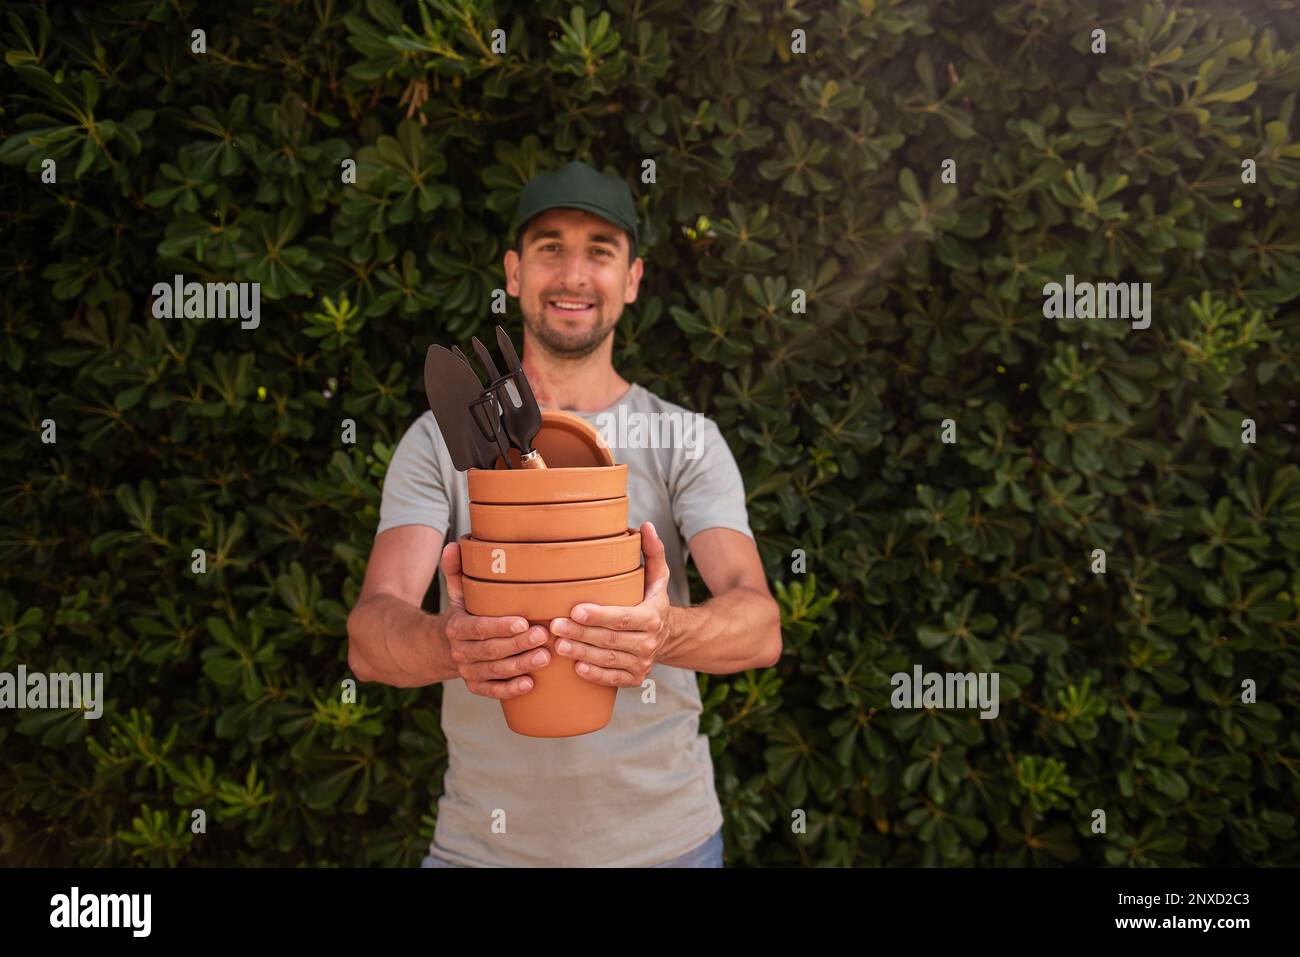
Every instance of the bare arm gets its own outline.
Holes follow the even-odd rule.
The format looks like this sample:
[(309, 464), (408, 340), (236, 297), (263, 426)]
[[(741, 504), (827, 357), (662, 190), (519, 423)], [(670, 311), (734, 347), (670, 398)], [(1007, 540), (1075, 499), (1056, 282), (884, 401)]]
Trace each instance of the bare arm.
[(689, 607), (669, 606), (667, 634), (663, 647), (654, 658), (664, 664), (711, 674), (723, 674), (776, 665), (782, 652), (779, 607), (771, 595), (754, 540), (735, 530), (716, 528), (699, 532), (689, 541), (691, 555), (713, 597), (701, 605)]
[(359, 599), (348, 618), (349, 666), (358, 679), (403, 687), (419, 687), (458, 677), (443, 626), (443, 616), (427, 614), (419, 608), (437, 567), (444, 534), (424, 525), (404, 525), (384, 531), (375, 540)]

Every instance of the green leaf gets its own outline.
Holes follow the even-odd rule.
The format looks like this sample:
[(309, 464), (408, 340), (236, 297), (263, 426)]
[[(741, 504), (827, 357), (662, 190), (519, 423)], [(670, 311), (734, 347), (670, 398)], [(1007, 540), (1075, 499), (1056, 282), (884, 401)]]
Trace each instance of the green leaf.
[(1202, 104), (1216, 102), (1236, 103), (1246, 99), (1254, 93), (1258, 85), (1254, 80), (1230, 89), (1200, 96), (1197, 101)]

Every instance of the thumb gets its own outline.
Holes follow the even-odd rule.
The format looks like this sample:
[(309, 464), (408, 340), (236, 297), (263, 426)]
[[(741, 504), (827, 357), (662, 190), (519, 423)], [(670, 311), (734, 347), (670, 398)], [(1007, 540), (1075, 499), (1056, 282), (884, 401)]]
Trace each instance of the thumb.
[(450, 542), (443, 549), (441, 559), (441, 569), (446, 581), (447, 593), (449, 610), (464, 611), (464, 599), (460, 550), (458, 542)]
[(652, 523), (647, 521), (641, 525), (641, 544), (645, 559), (645, 591), (644, 600), (649, 600), (667, 589), (669, 578), (669, 572), (664, 545)]

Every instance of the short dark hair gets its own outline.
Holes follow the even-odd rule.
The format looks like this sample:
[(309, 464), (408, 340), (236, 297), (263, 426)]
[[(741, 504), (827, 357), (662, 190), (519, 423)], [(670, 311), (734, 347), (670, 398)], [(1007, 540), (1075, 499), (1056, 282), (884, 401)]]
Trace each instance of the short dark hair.
[[(538, 216), (534, 216), (520, 225), (516, 235), (515, 250), (520, 257), (522, 257), (525, 237), (529, 229)], [(632, 234), (626, 230), (621, 230), (626, 239), (628, 250), (628, 265), (632, 265), (637, 257), (637, 253)]]

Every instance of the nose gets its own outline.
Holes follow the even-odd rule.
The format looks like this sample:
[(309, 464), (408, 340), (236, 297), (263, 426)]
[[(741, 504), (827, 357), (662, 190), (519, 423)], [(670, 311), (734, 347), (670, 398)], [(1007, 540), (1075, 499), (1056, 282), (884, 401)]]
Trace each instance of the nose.
[(565, 291), (572, 294), (587, 295), (590, 291), (589, 271), (590, 265), (584, 250), (577, 248), (566, 254), (561, 269), (561, 274)]

